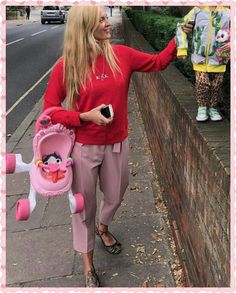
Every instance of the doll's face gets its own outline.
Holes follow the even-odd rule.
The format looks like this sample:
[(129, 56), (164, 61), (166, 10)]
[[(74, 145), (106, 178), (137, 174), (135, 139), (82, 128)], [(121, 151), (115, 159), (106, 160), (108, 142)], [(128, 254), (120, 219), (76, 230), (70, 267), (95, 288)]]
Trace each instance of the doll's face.
[(229, 41), (229, 32), (225, 30), (219, 30), (219, 31), (216, 36), (216, 41), (220, 43), (223, 43)]
[(58, 164), (62, 162), (61, 158), (57, 155), (54, 153), (52, 154), (51, 154), (47, 156), (43, 159), (43, 163), (47, 165), (49, 164), (53, 164), (58, 163)]

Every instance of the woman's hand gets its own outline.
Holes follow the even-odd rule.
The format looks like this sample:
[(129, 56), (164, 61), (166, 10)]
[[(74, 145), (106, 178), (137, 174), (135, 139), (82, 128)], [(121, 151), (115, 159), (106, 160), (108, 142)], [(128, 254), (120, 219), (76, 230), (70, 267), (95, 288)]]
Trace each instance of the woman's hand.
[(230, 42), (225, 43), (223, 46), (220, 47), (219, 51), (223, 53), (230, 53)]
[(188, 34), (191, 33), (192, 33), (193, 27), (193, 25), (189, 23), (187, 23), (183, 25), (182, 28), (183, 31)]
[(107, 105), (103, 104), (87, 112), (81, 113), (80, 116), (80, 120), (85, 122), (88, 121), (95, 123), (95, 124), (105, 126), (109, 124), (113, 121), (113, 118), (107, 118), (102, 115), (100, 111), (100, 110), (106, 106)]

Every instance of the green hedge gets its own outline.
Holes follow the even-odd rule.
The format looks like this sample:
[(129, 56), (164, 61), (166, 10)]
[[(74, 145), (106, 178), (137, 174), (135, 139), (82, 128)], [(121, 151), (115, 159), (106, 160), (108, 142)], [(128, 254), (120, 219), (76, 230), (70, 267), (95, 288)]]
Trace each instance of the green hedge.
[(126, 8), (125, 10), (128, 16), (131, 20), (136, 29), (141, 33), (156, 50), (161, 50), (165, 47), (168, 42), (175, 34), (176, 29), (176, 25), (179, 19), (174, 17), (167, 16), (163, 16), (156, 13), (140, 11), (141, 10), (133, 10), (130, 8)]
[[(161, 15), (157, 13), (151, 12), (147, 12), (139, 10), (135, 10), (130, 7), (123, 7), (126, 13), (135, 27), (158, 52), (165, 48), (169, 41), (175, 36), (176, 30), (176, 25), (180, 18), (178, 18), (166, 15)], [(223, 88), (223, 95), (222, 100), (219, 105), (222, 111), (226, 118), (230, 119), (230, 65), (227, 65), (227, 70), (225, 76)], [(178, 69), (187, 77), (190, 82), (194, 83), (195, 79), (194, 72), (192, 68), (192, 64), (190, 59), (191, 53), (190, 54), (191, 48), (189, 48), (189, 54), (187, 59), (183, 61), (177, 60), (173, 62)], [(191, 44), (191, 39), (188, 43)]]

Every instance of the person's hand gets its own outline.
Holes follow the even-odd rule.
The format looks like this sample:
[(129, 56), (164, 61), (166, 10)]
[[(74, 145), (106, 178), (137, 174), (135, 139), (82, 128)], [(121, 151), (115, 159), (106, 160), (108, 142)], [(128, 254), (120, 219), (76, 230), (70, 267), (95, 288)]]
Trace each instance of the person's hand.
[(95, 123), (95, 124), (105, 126), (109, 124), (113, 121), (113, 118), (107, 118), (102, 115), (100, 111), (100, 110), (106, 106), (107, 105), (103, 104), (87, 112), (81, 113), (80, 115), (80, 119), (85, 122), (88, 121)]
[(230, 42), (225, 43), (223, 46), (222, 45), (219, 49), (219, 51), (222, 53), (230, 53)]
[(193, 28), (193, 25), (191, 24), (187, 23), (183, 25), (182, 28), (183, 31), (188, 34), (192, 32)]

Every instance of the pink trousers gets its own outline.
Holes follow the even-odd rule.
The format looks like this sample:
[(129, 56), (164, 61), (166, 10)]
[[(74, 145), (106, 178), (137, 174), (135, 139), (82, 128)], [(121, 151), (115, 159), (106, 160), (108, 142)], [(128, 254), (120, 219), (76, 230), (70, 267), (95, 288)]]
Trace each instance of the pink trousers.
[(72, 218), (73, 242), (74, 250), (85, 253), (89, 252), (94, 249), (95, 237), (96, 200), (96, 192), (97, 180), (99, 176), (100, 189), (103, 193), (103, 197), (100, 204), (100, 209), (98, 218), (100, 223), (107, 225), (111, 222), (116, 211), (120, 205), (124, 194), (128, 184), (129, 173), (128, 170), (128, 139), (125, 139), (123, 142), (112, 145), (86, 145), (78, 143), (75, 144), (72, 155), (74, 161), (73, 170), (73, 184), (72, 189), (74, 194), (79, 192), (84, 195), (85, 203), (85, 208), (83, 212), (79, 214), (74, 214)]

